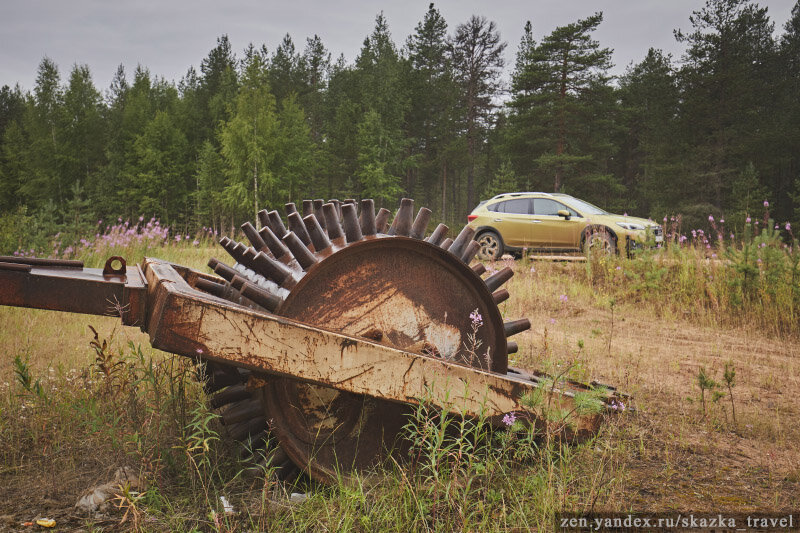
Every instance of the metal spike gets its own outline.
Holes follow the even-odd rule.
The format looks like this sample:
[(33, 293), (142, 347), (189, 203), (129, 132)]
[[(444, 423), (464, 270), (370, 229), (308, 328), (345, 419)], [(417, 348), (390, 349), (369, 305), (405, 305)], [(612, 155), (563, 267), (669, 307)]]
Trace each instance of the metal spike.
[(452, 245), (449, 249), (449, 251), (458, 257), (461, 257), (464, 253), (469, 243), (472, 239), (475, 233), (475, 229), (467, 225), (461, 231), (454, 241)]
[(492, 295), (495, 304), (498, 305), (508, 299), (510, 295), (509, 294), (508, 290), (504, 289), (499, 289), (501, 290), (495, 291)]
[[(313, 214), (315, 215), (319, 224), (324, 231), (326, 228), (326, 222), (324, 217), (323, 210), (324, 200), (320, 199), (313, 200), (314, 212)], [(305, 221), (305, 215), (304, 218)]]
[(231, 240), (225, 248), (226, 252), (237, 262), (239, 262), (246, 248), (243, 244)]
[(382, 208), (378, 211), (376, 218), (375, 225), (376, 223), (376, 233), (386, 233), (388, 225), (388, 219), (391, 213), (388, 209)]
[(197, 278), (196, 284), (196, 288), (218, 297), (223, 298), (226, 289), (224, 285), (210, 280), (205, 278)]
[(266, 424), (266, 420), (262, 418), (255, 418), (248, 421), (227, 426), (227, 433), (230, 438), (234, 440), (240, 441), (244, 439), (249, 435), (258, 433), (263, 430), (263, 429)]
[(454, 242), (452, 238), (446, 238), (441, 242), (439, 246), (443, 249), (445, 250), (449, 250), (449, 249), (453, 243)]
[(336, 211), (337, 215), (341, 221), (341, 202), (337, 199), (332, 199), (328, 201), (328, 203), (332, 203), (336, 207)]
[(257, 217), (262, 228), (265, 227), (269, 227), (270, 225), (270, 221), (268, 213), (266, 209), (263, 209), (257, 213)]
[(400, 206), (387, 233), (389, 235), (409, 236), (413, 220), (413, 211), (414, 203), (413, 199), (403, 198), (401, 201)]
[(345, 236), (348, 244), (349, 243), (360, 241), (363, 237), (358, 221), (355, 204), (351, 203), (346, 203), (342, 205), (342, 219)]
[(238, 275), (238, 271), (229, 266), (224, 263), (217, 261), (217, 263), (213, 269), (215, 273), (224, 279), (229, 282), (236, 276)]
[(312, 214), (302, 218), (315, 249), (318, 253), (331, 247), (330, 241), (322, 228), (316, 215)]
[(264, 253), (255, 251), (252, 247), (247, 247), (240, 259), (240, 263), (251, 270), (255, 270), (254, 265), (255, 256), (259, 253)]
[(260, 399), (254, 399), (247, 401), (243, 401), (237, 404), (231, 406), (221, 415), (222, 421), (226, 426), (242, 422), (255, 418), (264, 417), (264, 410)]
[(228, 387), (212, 396), (210, 402), (211, 407), (215, 409), (234, 402), (244, 400), (251, 397), (251, 393), (246, 388), (244, 384), (235, 384)]
[(313, 200), (303, 200), (302, 203), (302, 217), (304, 217), (314, 213), (314, 205)]
[(484, 274), (486, 271), (486, 266), (482, 263), (478, 263), (474, 265), (471, 268), (476, 274), (480, 276)]
[(271, 312), (275, 312), (283, 302), (283, 299), (251, 283), (248, 282), (244, 284), (241, 292), (243, 296)]
[[(294, 232), (291, 231), (284, 236), (283, 241), (304, 271), (308, 271), (312, 266), (318, 262), (316, 258), (307, 247)], [(294, 216), (300, 216), (296, 213), (293, 213)], [(305, 232), (305, 227), (302, 228)]]
[(253, 247), (259, 251), (263, 251), (267, 249), (267, 246), (263, 239), (259, 234), (255, 227), (248, 221), (242, 224), (241, 228)]
[(464, 263), (468, 265), (476, 255), (480, 248), (480, 244), (476, 241), (470, 241), (461, 257), (461, 259)]
[(259, 232), (259, 234), (263, 239), (272, 255), (281, 262), (288, 263), (291, 259), (288, 248), (285, 246), (272, 230), (269, 226), (264, 226)]
[(512, 267), (506, 267), (494, 274), (484, 280), (489, 290), (493, 292), (499, 288), (515, 274), (511, 268)]
[(517, 353), (518, 349), (518, 345), (516, 342), (512, 341), (507, 343), (507, 354)]
[(295, 212), (288, 215), (288, 222), (290, 233), (294, 233), (299, 240), (307, 247), (312, 245), (310, 237), (300, 214)]
[(269, 226), (273, 232), (279, 239), (283, 237), (287, 232), (280, 215), (276, 210), (272, 210), (268, 214), (270, 222)]
[(504, 323), (504, 329), (506, 337), (509, 337), (530, 329), (531, 324), (528, 318), (521, 319), (510, 321)]
[(296, 284), (290, 270), (283, 264), (269, 257), (261, 251), (254, 257), (254, 269), (266, 278), (271, 280), (280, 286), (289, 289), (293, 288)]
[(416, 239), (424, 239), (431, 216), (431, 210), (425, 207), (419, 208), (419, 210), (411, 228), (409, 237)]
[(336, 205), (335, 203), (330, 202), (323, 205), (323, 211), (326, 221), (326, 227), (329, 238), (333, 241), (344, 238), (344, 234), (343, 234), (340, 220)]
[(430, 243), (434, 245), (439, 246), (446, 237), (449, 227), (444, 224), (439, 223), (433, 232), (426, 240)]
[(237, 275), (235, 276), (234, 276), (230, 283), (232, 287), (238, 291), (242, 291), (241, 290), (246, 281), (243, 277)]
[(374, 201), (371, 199), (362, 199), (361, 204), (361, 216), (360, 214), (361, 231), (364, 236), (372, 236), (377, 233), (375, 212), (374, 207)]
[(285, 204), (285, 212), (287, 216), (298, 211), (295, 203), (294, 202), (290, 202)]

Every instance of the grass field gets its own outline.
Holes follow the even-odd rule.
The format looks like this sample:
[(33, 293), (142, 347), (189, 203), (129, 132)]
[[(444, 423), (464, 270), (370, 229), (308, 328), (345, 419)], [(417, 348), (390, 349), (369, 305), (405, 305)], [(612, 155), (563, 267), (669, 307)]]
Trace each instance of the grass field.
[[(521, 347), (512, 364), (521, 368), (555, 371), (569, 366), (571, 376), (614, 384), (634, 397), (623, 413), (608, 419), (596, 439), (575, 447), (496, 435), (483, 446), (468, 438), (426, 442), (417, 468), (389, 464), (377, 472), (327, 488), (301, 480), (297, 486), (276, 482), (267, 472), (249, 474), (232, 457), (190, 365), (182, 359), (149, 349), (146, 336), (134, 329), (123, 329), (115, 319), (0, 307), (0, 530), (27, 529), (20, 524), (46, 516), (57, 520), (61, 528), (230, 531), (268, 530), (363, 531), (385, 530), (438, 531), (552, 529), (554, 512), (622, 511), (775, 512), (800, 508), (800, 431), (796, 423), (800, 408), (794, 394), (800, 384), (800, 327), (798, 321), (797, 250), (747, 241), (710, 254), (701, 246), (674, 247), (630, 259), (594, 260), (584, 263), (507, 260), (517, 273), (507, 286), (512, 296), (500, 309), (508, 318), (530, 317), (533, 329), (517, 337)], [(206, 242), (137, 247), (127, 245), (83, 252), (81, 258), (95, 266), (113, 252), (136, 262), (145, 254), (200, 268), (216, 252)], [(84, 489), (110, 480), (121, 465), (136, 469), (145, 483), (118, 497), (104, 514), (87, 517), (72, 508)], [(90, 324), (111, 345), (98, 365)], [(230, 501), (237, 513), (225, 515), (219, 496)], [(308, 494), (304, 502), (292, 503), (292, 492)]]

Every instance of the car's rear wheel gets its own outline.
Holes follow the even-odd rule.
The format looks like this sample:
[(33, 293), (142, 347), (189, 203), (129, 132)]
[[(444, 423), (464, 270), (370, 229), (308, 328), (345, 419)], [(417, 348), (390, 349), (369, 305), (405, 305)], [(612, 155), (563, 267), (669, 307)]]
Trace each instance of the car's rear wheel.
[(584, 250), (587, 256), (591, 254), (602, 255), (612, 255), (615, 251), (615, 241), (612, 235), (607, 231), (597, 229), (591, 231), (586, 237), (584, 245)]
[(503, 241), (499, 235), (492, 231), (487, 231), (480, 234), (476, 239), (480, 246), (477, 257), (482, 260), (496, 260), (502, 256), (504, 249)]

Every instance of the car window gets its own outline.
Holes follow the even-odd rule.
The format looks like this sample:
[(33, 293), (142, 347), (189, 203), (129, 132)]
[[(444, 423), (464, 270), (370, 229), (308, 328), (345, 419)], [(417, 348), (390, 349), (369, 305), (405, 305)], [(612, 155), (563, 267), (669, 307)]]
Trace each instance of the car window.
[(530, 214), (530, 199), (514, 199), (503, 202), (503, 211), (501, 212), (516, 214)]
[(565, 210), (569, 211), (571, 216), (578, 216), (576, 211), (561, 203), (551, 199), (543, 198), (534, 198), (534, 214), (539, 215), (546, 215), (557, 216), (559, 210)]

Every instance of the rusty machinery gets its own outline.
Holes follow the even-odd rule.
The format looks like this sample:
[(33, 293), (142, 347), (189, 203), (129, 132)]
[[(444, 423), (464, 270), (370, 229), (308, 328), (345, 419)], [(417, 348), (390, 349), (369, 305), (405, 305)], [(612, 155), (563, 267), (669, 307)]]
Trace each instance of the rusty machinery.
[[(484, 264), (469, 265), (479, 248), (468, 225), (453, 239), (447, 237), (448, 227), (440, 223), (426, 238), (431, 211), (422, 207), (414, 217), (413, 200), (403, 199), (394, 218), (386, 208), (376, 212), (373, 200), (349, 201), (303, 200), (300, 213), (294, 203), (286, 204), (287, 225), (277, 211), (258, 213), (260, 231), (249, 222), (241, 226), (250, 246), (224, 236), (219, 243), (235, 261), (232, 266), (213, 258), (208, 262), (215, 276), (148, 257), (138, 266), (128, 266), (121, 257), (110, 258), (103, 269), (84, 268), (79, 261), (0, 257), (0, 304), (120, 317), (125, 325), (141, 327), (156, 349), (197, 359), (206, 369), (206, 386), (231, 436), (257, 446), (271, 435), (279, 442), (266, 459), (286, 473), (301, 468), (320, 481), (332, 480), (339, 470), (364, 469), (378, 462), (400, 433), (411, 406), (424, 400), (462, 416), (487, 416), (489, 423), (500, 425), (504, 414), (521, 411), (521, 395), (545, 382), (542, 375), (508, 367), (508, 355), (518, 349), (508, 338), (531, 327), (527, 318), (504, 322), (497, 305), (510, 296), (501, 286), (514, 274), (509, 266), (486, 277)], [(575, 393), (591, 386), (565, 381), (555, 387), (550, 379), (550, 399), (568, 408)], [(602, 415), (581, 416), (569, 431), (578, 438), (596, 433)], [(606, 386), (607, 404), (618, 392)]]

